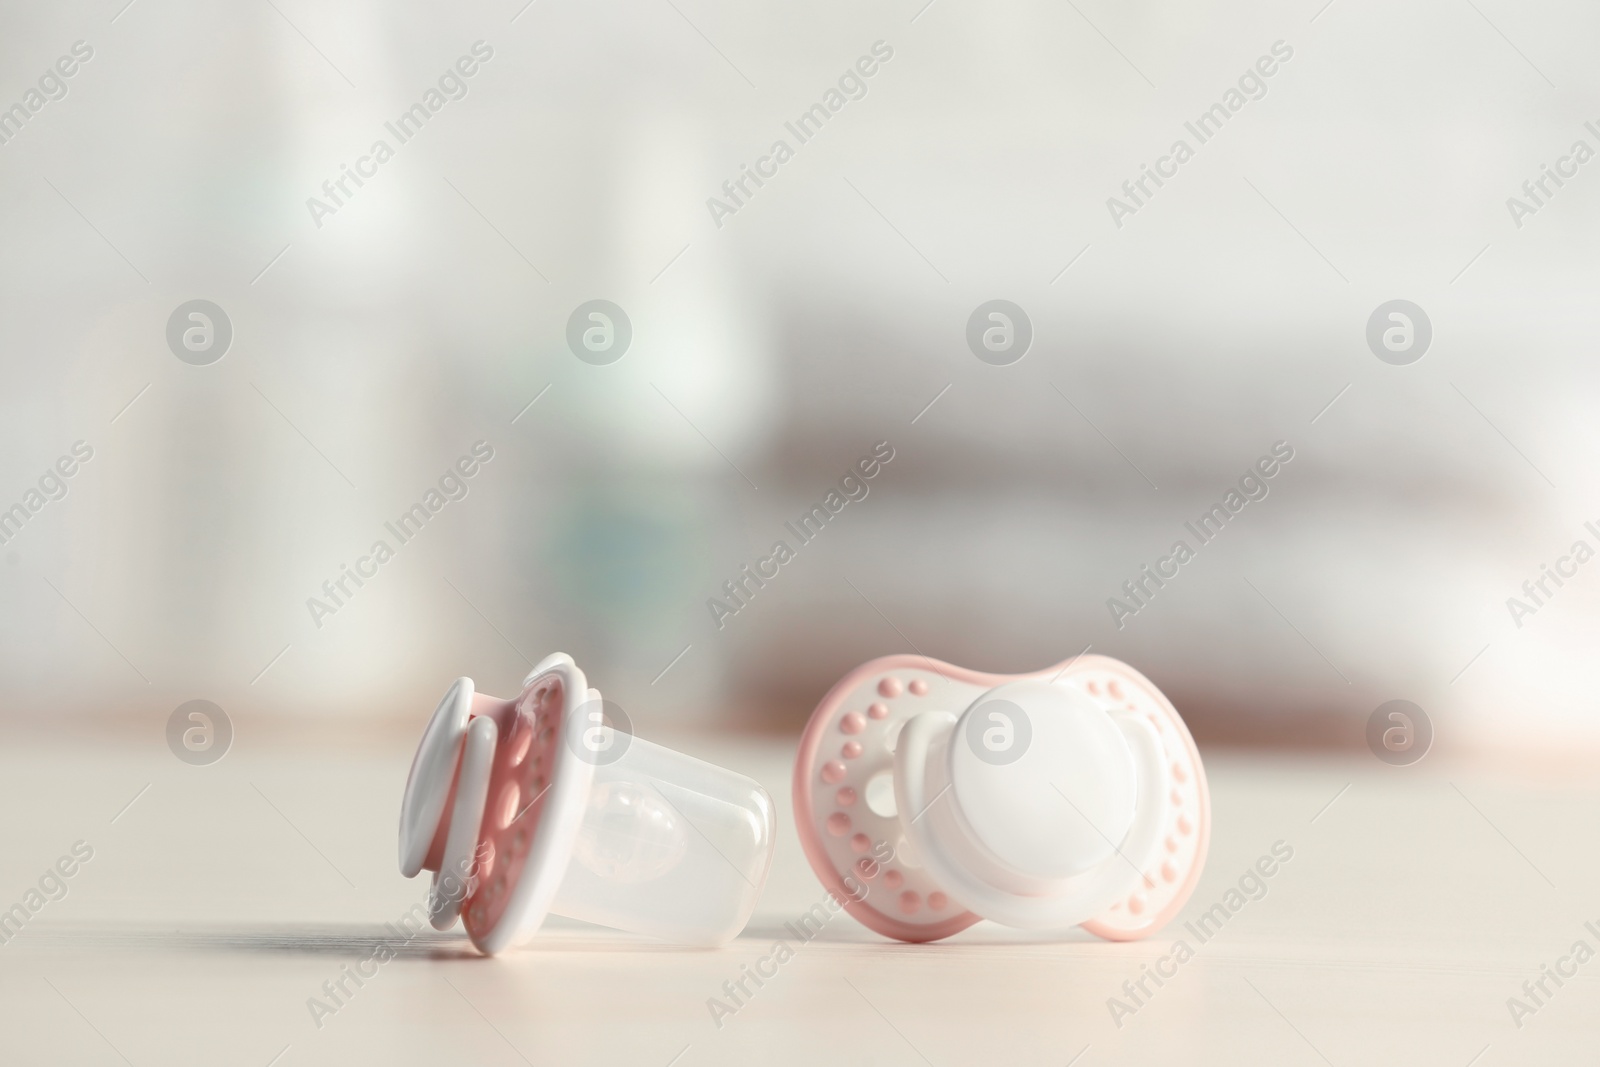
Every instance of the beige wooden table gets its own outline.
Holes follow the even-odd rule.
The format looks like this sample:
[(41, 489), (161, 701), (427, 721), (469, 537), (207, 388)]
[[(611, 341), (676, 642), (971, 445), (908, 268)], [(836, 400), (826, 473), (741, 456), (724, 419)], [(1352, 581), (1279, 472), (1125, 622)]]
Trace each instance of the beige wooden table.
[[(1113, 945), (1082, 936), (1052, 944), (981, 925), (941, 945), (889, 944), (840, 914), (810, 943), (796, 943), (783, 927), (822, 898), (788, 821), (789, 743), (683, 737), (665, 740), (761, 778), (780, 804), (780, 851), (762, 904), (747, 934), (721, 951), (689, 951), (553, 921), (533, 947), (493, 960), (477, 958), (460, 935), (426, 934), (404, 945), (334, 1012), (315, 1021), (307, 1001), (367, 955), (424, 890), (396, 873), (395, 825), (410, 749), (331, 742), (240, 745), (217, 765), (190, 768), (159, 746), (8, 740), (0, 757), (0, 796), (8, 813), (0, 859), (0, 910), (23, 902), (59, 860), (74, 873), (0, 951), (0, 1064), (446, 1064), (990, 1064), (1529, 1064), (1594, 1063), (1600, 1041), (1600, 958), (1581, 965), (1536, 1006), (1521, 988), (1582, 941), (1600, 951), (1600, 795), (1592, 776), (1510, 776), (1432, 758), (1401, 770), (1367, 759), (1208, 753), (1216, 822), (1208, 871), (1182, 919), (1146, 943)], [(796, 952), (732, 1014), (716, 1020), (708, 1004), (784, 937)], [(1294, 853), (1251, 898), (1227, 893), (1279, 841)], [(1240, 905), (1205, 941), (1184, 927), (1218, 903)], [(1163, 958), (1167, 978), (1134, 999), (1123, 988)], [(1536, 1009), (1515, 1023), (1507, 1001), (1514, 995)], [(1193, 954), (1180, 963), (1170, 954), (1181, 937)]]

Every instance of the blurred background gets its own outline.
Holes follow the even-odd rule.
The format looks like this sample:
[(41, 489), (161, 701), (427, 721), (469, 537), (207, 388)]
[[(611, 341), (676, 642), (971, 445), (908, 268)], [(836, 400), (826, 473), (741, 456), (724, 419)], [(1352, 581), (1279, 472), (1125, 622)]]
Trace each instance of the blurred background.
[[(413, 4), (111, 2), (7, 6), (1, 66), (0, 170), (0, 509), (22, 506), (0, 549), (0, 715), (10, 730), (128, 730), (154, 743), (177, 704), (215, 700), (243, 738), (284, 728), (412, 734), (455, 675), (506, 696), (548, 651), (567, 650), (640, 729), (793, 733), (839, 674), (870, 657), (912, 650), (984, 671), (1033, 671), (1087, 649), (1129, 661), (1169, 693), (1203, 743), (1358, 747), (1374, 707), (1407, 698), (1431, 716), (1439, 747), (1504, 759), (1593, 752), (1600, 565), (1582, 566), (1520, 618), (1506, 604), (1581, 540), (1600, 549), (1593, 348), (1600, 165), (1563, 164), (1600, 114), (1590, 55), (1600, 11), (1578, 3), (1107, 3), (729, 5), (705, 2)], [(1280, 441), (1294, 458), (1135, 615), (1117, 620), (1107, 602), (1162, 555)], [(1020, 360), (992, 366), (968, 348), (968, 318), (995, 298), (1024, 309), (1033, 339)], [(1396, 298), (1424, 309), (1432, 336), (1421, 359), (1395, 366), (1368, 346), (1368, 318)], [(222, 308), (233, 336), (219, 359), (189, 363), (168, 343), (168, 319), (193, 299)], [(582, 360), (568, 343), (569, 319), (592, 299), (624, 309), (632, 339), (611, 362)], [(809, 544), (786, 531), (882, 441), (894, 456)], [(492, 457), (405, 544), (388, 529), (481, 441)], [(709, 601), (782, 538), (797, 554), (720, 625)], [(1274, 53), (1276, 70), (1205, 144), (1186, 128)], [(1107, 205), (1182, 138), (1195, 154), (1120, 220)], [(1519, 218), (1506, 203), (1547, 166), (1575, 170)], [(803, 143), (788, 126), (832, 93), (838, 109)], [(377, 571), (333, 600), (323, 587), (356, 566)], [(79, 442), (93, 453), (58, 483), (47, 474)], [(420, 102), (427, 121), (402, 140), (390, 126)], [(361, 564), (381, 539), (394, 558)], [(782, 139), (793, 157), (760, 164)]]

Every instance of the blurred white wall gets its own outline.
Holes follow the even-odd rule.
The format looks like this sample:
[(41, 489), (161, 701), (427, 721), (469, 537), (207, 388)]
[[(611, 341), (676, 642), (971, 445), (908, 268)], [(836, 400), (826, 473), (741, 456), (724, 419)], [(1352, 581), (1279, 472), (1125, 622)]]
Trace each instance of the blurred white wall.
[[(180, 701), (206, 696), (239, 716), (419, 716), (457, 673), (509, 693), (530, 661), (564, 648), (640, 723), (791, 728), (844, 667), (908, 647), (983, 669), (1030, 670), (1092, 646), (1150, 673), (1214, 739), (1350, 741), (1379, 702), (1403, 696), (1430, 710), (1442, 745), (1554, 748), (1600, 742), (1591, 700), (1600, 567), (1584, 568), (1518, 628), (1505, 604), (1597, 521), (1592, 231), (1600, 217), (1600, 163), (1583, 167), (1517, 227), (1505, 202), (1600, 124), (1586, 51), (1600, 17), (1589, 5), (1146, 3), (742, 6), (710, 3), (198, 6), (139, 2), (8, 9), (0, 39), (0, 105), (10, 105), (80, 39), (94, 54), (0, 152), (0, 508), (12, 505), (79, 439), (95, 457), (0, 550), (0, 710), (16, 722), (103, 715), (159, 720)], [(719, 630), (705, 603), (880, 439), (896, 452), (869, 492)], [(1105, 603), (1279, 440), (1296, 456), (1222, 536), (1119, 630)], [(305, 606), (480, 439), (496, 458), (320, 629)], [(305, 204), (481, 40), (493, 56), (319, 228)], [(967, 316), (993, 297), (1021, 304), (1035, 329), (1026, 359), (995, 368), (966, 349)], [(191, 367), (167, 351), (167, 316), (194, 297), (225, 308), (235, 339), (219, 363)], [(1366, 348), (1368, 315), (1396, 297), (1426, 309), (1434, 340), (1419, 363), (1391, 367)], [(596, 297), (626, 309), (634, 342), (619, 362), (594, 367), (567, 350), (568, 315)], [(1184, 130), (1279, 41), (1293, 54), (1203, 146)], [(878, 43), (893, 54), (806, 144), (785, 130)], [(1196, 155), (1117, 227), (1105, 202), (1185, 136)], [(795, 153), (719, 227), (706, 203), (782, 137)]]

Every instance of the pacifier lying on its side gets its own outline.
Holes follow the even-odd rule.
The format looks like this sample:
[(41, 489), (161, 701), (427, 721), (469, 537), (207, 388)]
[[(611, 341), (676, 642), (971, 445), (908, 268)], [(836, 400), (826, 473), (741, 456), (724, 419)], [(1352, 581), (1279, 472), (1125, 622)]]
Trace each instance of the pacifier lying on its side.
[(1192, 738), (1173, 706), (1149, 680), (1115, 659), (1084, 655), (1038, 673), (1010, 676), (979, 673), (919, 656), (899, 655), (869, 661), (842, 678), (817, 706), (803, 735), (794, 773), (794, 804), (801, 842), (817, 876), (848, 911), (872, 930), (903, 941), (922, 942), (948, 937), (985, 918), (1023, 930), (1062, 930), (1079, 925), (1102, 938), (1125, 941), (1150, 935), (1178, 914), (1202, 872), (1209, 838), (1210, 802), (1204, 771)]
[(456, 680), (431, 718), (411, 768), (402, 803), (399, 840), (401, 873), (410, 878), (425, 869), (434, 872), (428, 912), (435, 929), (449, 929), (460, 916), (473, 943), (487, 955), (531, 939), (548, 912), (682, 944), (708, 946), (732, 940), (747, 923), (769, 870), (776, 836), (772, 798), (749, 778), (633, 737), (615, 706), (603, 701), (568, 655), (557, 653), (537, 664), (514, 701), (476, 693), (470, 677)]

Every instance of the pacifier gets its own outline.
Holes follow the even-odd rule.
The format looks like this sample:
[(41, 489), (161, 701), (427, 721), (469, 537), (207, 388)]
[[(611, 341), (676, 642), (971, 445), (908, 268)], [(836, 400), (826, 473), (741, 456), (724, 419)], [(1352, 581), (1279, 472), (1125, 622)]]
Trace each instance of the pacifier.
[(446, 931), (460, 918), (475, 947), (490, 955), (530, 939), (550, 913), (686, 945), (715, 946), (733, 939), (747, 923), (769, 870), (776, 836), (772, 799), (754, 780), (632, 736), (622, 712), (591, 688), (570, 656), (557, 653), (538, 663), (512, 701), (477, 693), (470, 677), (454, 682), (431, 717), (413, 762), (402, 802), (399, 838), (400, 868), (405, 877), (434, 871), (427, 909), (433, 927)]
[(802, 737), (792, 787), (801, 843), (816, 874), (842, 906), (870, 929), (902, 941), (923, 942), (948, 937), (984, 918), (1018, 929), (1054, 931), (1080, 926), (1103, 939), (1130, 940), (1150, 935), (1179, 912), (1200, 878), (1209, 840), (1210, 802), (1204, 771), (1193, 739), (1174, 707), (1148, 679), (1113, 658), (1083, 655), (1037, 673), (1009, 676), (979, 673), (920, 656), (898, 655), (869, 661), (842, 678), (817, 706)]

